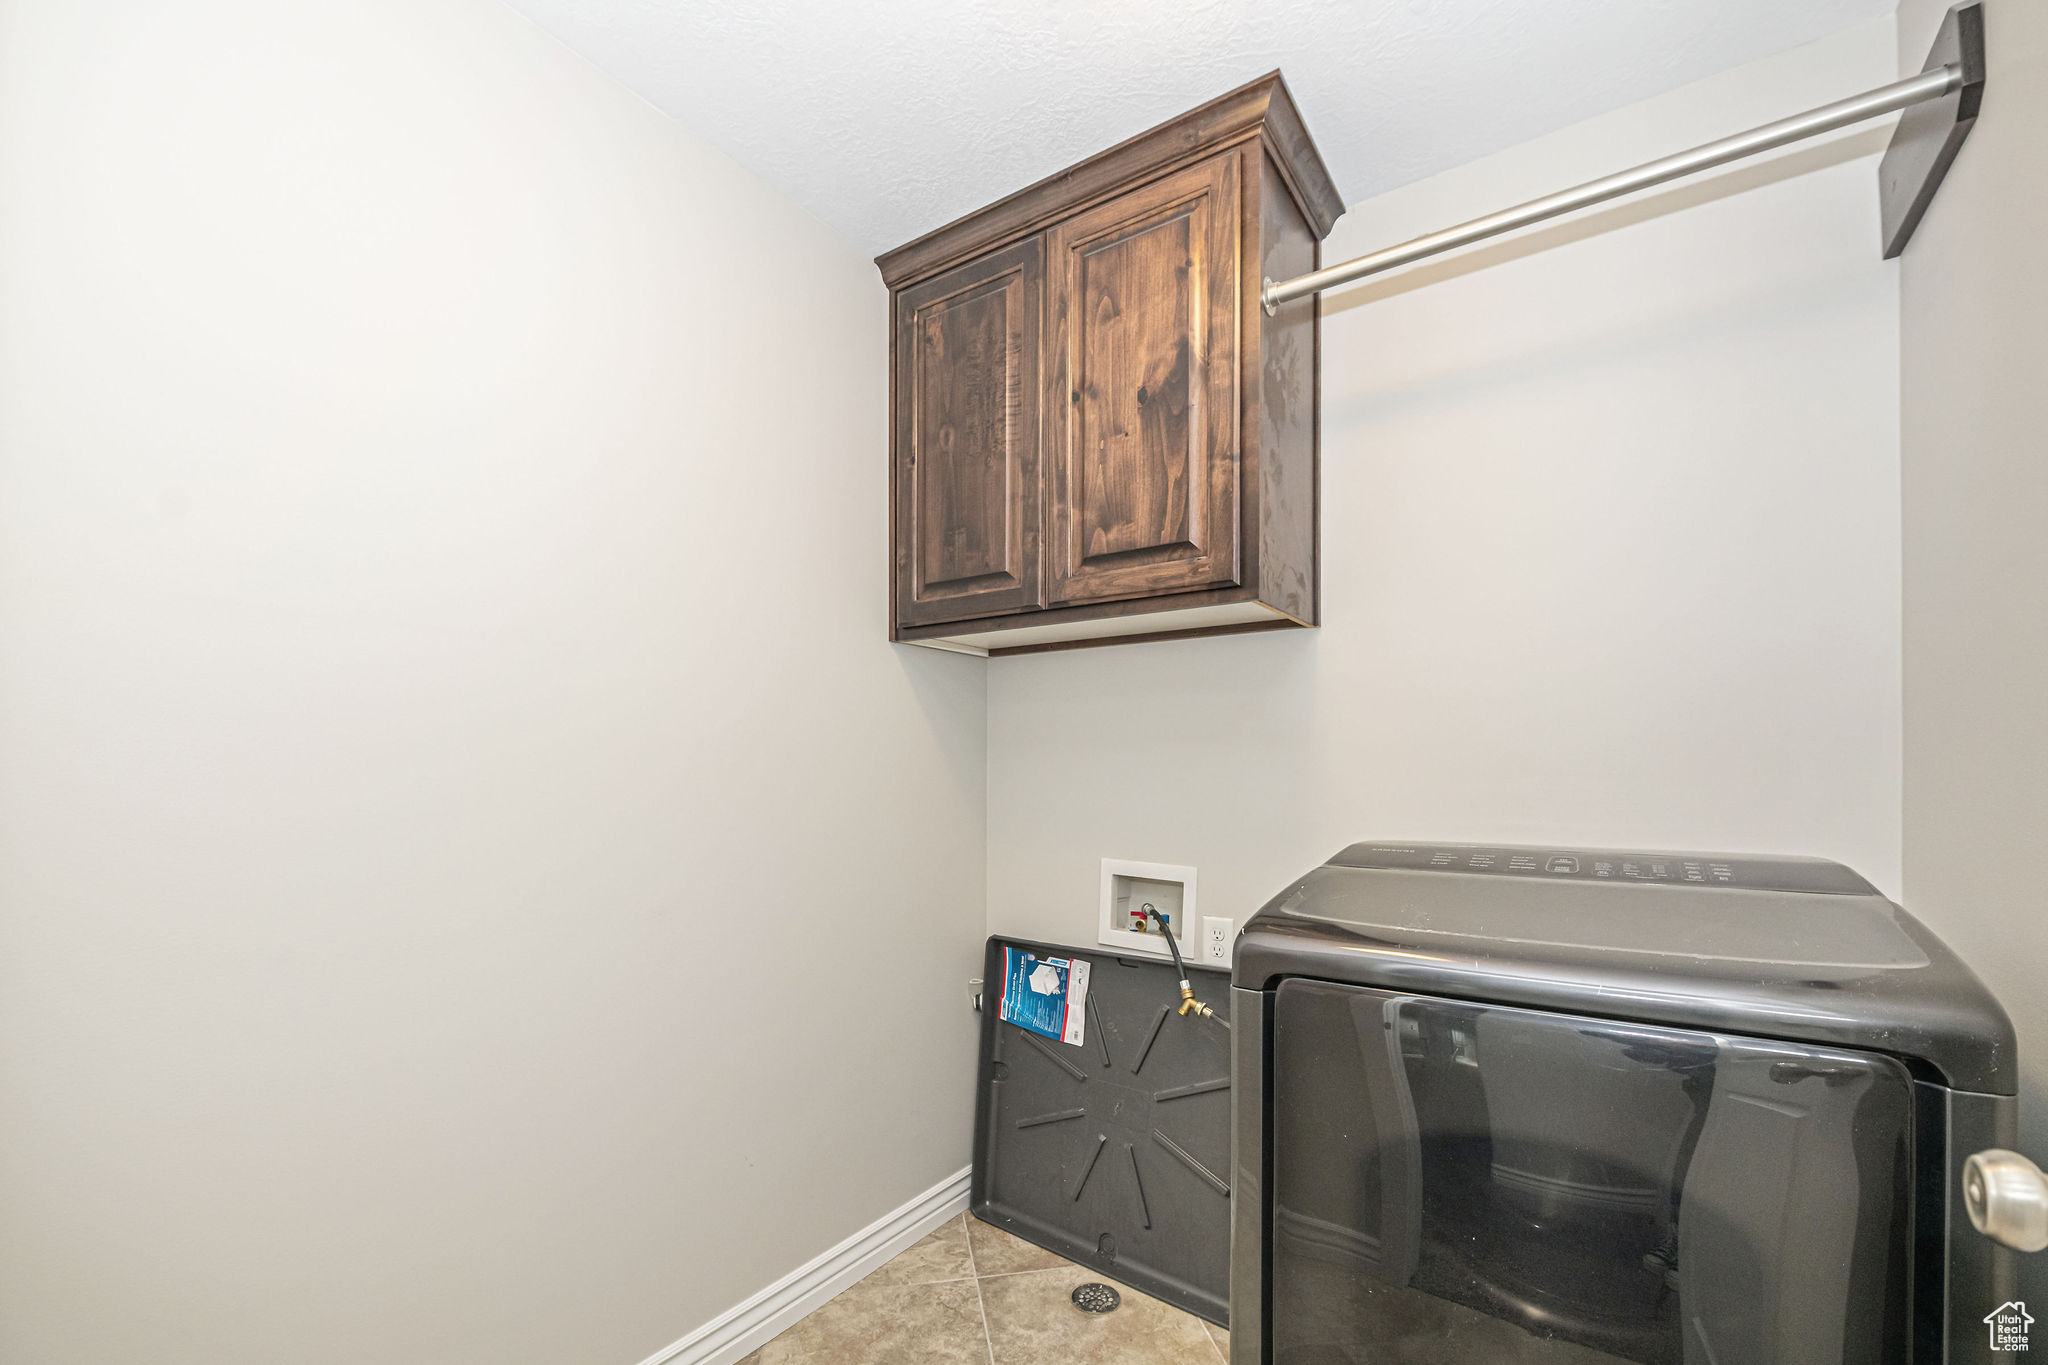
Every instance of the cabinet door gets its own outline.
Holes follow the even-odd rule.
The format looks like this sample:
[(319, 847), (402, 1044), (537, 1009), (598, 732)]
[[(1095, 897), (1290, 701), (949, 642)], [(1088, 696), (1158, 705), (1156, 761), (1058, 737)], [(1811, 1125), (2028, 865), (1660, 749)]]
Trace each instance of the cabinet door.
[(1056, 227), (1050, 234), (1055, 375), (1048, 400), (1051, 519), (1049, 598), (1055, 602), (1089, 602), (1225, 586), (1238, 582), (1238, 318), (1241, 205), (1235, 153), (1210, 160), (1120, 196)]
[(1035, 237), (903, 291), (897, 297), (895, 331), (895, 592), (898, 624), (913, 625), (1009, 613), (1041, 605), (1043, 497), (1039, 448), (1040, 330), (1043, 307), (1043, 250)]

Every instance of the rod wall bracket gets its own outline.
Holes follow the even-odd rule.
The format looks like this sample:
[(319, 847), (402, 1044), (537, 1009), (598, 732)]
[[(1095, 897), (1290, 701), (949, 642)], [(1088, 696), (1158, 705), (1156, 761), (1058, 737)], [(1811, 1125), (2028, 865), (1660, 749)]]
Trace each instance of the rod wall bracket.
[(1955, 88), (1941, 98), (1904, 110), (1878, 168), (1884, 260), (1897, 257), (1905, 248), (1973, 126), (1981, 106), (1986, 73), (1983, 8), (1979, 0), (1971, 0), (1948, 10), (1922, 70), (1951, 66), (1960, 72)]

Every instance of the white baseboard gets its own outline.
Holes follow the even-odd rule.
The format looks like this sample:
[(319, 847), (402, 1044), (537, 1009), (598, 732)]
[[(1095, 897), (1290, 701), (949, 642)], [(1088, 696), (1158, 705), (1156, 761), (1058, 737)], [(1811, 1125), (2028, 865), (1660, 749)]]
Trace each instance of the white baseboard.
[(961, 1170), (738, 1305), (645, 1359), (640, 1365), (733, 1365), (842, 1291), (968, 1207), (971, 1168)]

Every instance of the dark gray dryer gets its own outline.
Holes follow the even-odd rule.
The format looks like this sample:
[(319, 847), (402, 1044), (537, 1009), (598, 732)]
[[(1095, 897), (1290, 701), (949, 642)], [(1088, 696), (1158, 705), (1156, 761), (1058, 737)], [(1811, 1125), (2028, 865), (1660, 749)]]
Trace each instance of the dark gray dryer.
[(1234, 1365), (1605, 1363), (1656, 1365), (1876, 1365), (1993, 1359), (1985, 1321), (2012, 1296), (2013, 1253), (1972, 1230), (1961, 1191), (1964, 1157), (2013, 1143), (2016, 1075), (2012, 1026), (1980, 982), (1932, 933), (1844, 866), (1820, 860), (1410, 844), (1357, 844), (1295, 882), (1248, 923), (1236, 951), (1232, 1317)]

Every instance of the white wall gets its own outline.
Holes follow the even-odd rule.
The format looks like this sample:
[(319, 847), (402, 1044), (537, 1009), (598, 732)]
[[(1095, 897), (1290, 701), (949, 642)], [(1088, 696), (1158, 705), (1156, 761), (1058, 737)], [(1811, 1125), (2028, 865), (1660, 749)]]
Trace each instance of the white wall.
[[(1901, 262), (1904, 503), (1904, 884), (1907, 905), (1953, 944), (2003, 1000), (2020, 1033), (2022, 1146), (2038, 1161), (2048, 1161), (2048, 1005), (2041, 984), (2048, 957), (2042, 862), (2048, 847), (2048, 395), (2048, 190), (2042, 148), (2048, 136), (2048, 10), (2035, 0), (1986, 0), (1988, 74), (1981, 116)], [(1918, 71), (1946, 6), (1905, 0), (1898, 14), (1901, 67)], [(2030, 1303), (2048, 1301), (2048, 1254), (2022, 1258), (2023, 1292)]]
[[(1403, 837), (1818, 853), (1846, 861), (1894, 892), (1899, 882), (1899, 584), (1897, 267), (1879, 261), (1874, 159), (1889, 134), (1880, 127), (1653, 195), (1326, 299), (1323, 371), (1323, 629), (1002, 658), (989, 671), (989, 905), (992, 930), (1072, 943), (1093, 942), (1099, 858), (1117, 856), (1197, 865), (1203, 912), (1243, 919), (1289, 879), (1353, 839)], [(1561, 132), (1353, 208), (1325, 247), (1330, 262), (1893, 79), (1893, 28), (1885, 20)]]
[(885, 300), (864, 255), (491, 0), (0, 2), (0, 1147), (0, 1358), (12, 1362), (634, 1362), (966, 1164), (974, 1043), (963, 991), (983, 934), (984, 663), (885, 644)]

